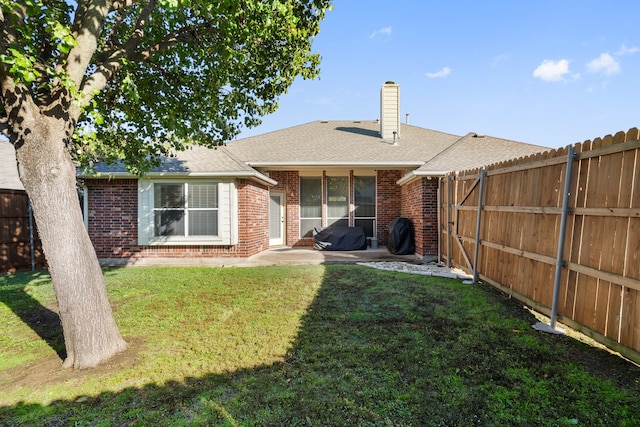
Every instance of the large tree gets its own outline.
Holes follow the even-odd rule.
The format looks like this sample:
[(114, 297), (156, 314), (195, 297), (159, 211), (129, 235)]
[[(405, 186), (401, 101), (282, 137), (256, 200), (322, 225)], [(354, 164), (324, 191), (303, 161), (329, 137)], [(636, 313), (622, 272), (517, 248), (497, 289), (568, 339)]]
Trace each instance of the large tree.
[(260, 124), (260, 117), (277, 109), (277, 98), (285, 92), (297, 76), (316, 78), (320, 56), (311, 51), (311, 44), (331, 0), (41, 0), (0, 0), (0, 131), (15, 146), (20, 178), (30, 198), (56, 295), (67, 354), (63, 367), (85, 368), (94, 366), (127, 347), (116, 326), (96, 253), (85, 230), (76, 192), (76, 167), (96, 161), (123, 161), (133, 173), (142, 173), (158, 163), (159, 156), (183, 149), (193, 142), (212, 147), (233, 138), (243, 128)]

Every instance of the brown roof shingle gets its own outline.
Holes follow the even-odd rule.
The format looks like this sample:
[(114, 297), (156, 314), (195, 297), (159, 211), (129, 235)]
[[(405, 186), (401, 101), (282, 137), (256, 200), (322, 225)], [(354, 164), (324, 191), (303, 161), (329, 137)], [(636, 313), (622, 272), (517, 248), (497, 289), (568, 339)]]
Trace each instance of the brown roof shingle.
[(383, 140), (379, 132), (379, 121), (317, 121), (257, 136), (242, 139), (226, 144), (229, 150), (249, 165), (257, 167), (318, 165), (316, 166), (363, 165), (395, 167), (419, 166), (422, 173), (438, 173), (471, 168), (544, 151), (543, 147), (487, 136), (480, 137), (472, 133), (463, 137), (404, 124), (401, 124), (400, 138), (395, 141)]
[(432, 158), (456, 142), (461, 137), (403, 124), (401, 126), (401, 137), (395, 142), (381, 139), (379, 132), (380, 123), (376, 121), (316, 121), (273, 132), (230, 142), (227, 146), (231, 152), (251, 166), (290, 165), (294, 166), (311, 164), (324, 165), (413, 165), (418, 166)]
[[(149, 174), (209, 175), (246, 176), (251, 173), (261, 175), (253, 168), (304, 167), (365, 167), (411, 169), (418, 175), (441, 175), (447, 172), (468, 169), (544, 151), (543, 147), (487, 136), (480, 136), (470, 133), (463, 137), (404, 124), (400, 125), (400, 138), (394, 141), (382, 139), (379, 132), (380, 126), (379, 121), (316, 121), (260, 135), (232, 141), (215, 150), (196, 146), (166, 159), (162, 166), (152, 170)], [(96, 170), (103, 174), (121, 174), (127, 172), (123, 165), (110, 166), (101, 164), (96, 166)]]

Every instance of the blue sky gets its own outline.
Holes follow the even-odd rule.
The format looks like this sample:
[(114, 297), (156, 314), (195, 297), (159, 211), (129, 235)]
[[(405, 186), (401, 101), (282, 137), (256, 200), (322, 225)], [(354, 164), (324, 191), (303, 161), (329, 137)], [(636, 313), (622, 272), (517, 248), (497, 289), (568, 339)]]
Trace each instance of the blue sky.
[(320, 80), (297, 80), (282, 98), (278, 112), (264, 118), (262, 126), (242, 132), (240, 138), (268, 132), (317, 120), (375, 120), (379, 114), (379, 90), (384, 81), (393, 81), (401, 85), (401, 117), (413, 125), (459, 135), (473, 132), (556, 148), (640, 126), (640, 1), (634, 0), (484, 0), (433, 1), (429, 0), (335, 0), (333, 10), (328, 12), (312, 48), (322, 55)]

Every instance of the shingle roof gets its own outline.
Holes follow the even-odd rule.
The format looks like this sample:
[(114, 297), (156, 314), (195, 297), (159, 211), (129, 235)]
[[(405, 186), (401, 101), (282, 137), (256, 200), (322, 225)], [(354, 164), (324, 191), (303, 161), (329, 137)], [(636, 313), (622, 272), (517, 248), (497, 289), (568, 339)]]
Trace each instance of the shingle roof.
[(0, 188), (4, 189), (25, 190), (19, 178), (15, 153), (13, 145), (5, 141), (0, 140)]
[(415, 172), (426, 174), (438, 171), (461, 171), (533, 154), (546, 150), (548, 148), (489, 136), (480, 136), (474, 133), (469, 133), (442, 152), (428, 161)]
[[(219, 147), (212, 149), (195, 145), (184, 151), (177, 152), (175, 157), (165, 157), (162, 165), (149, 171), (148, 175), (168, 175), (219, 176), (248, 177), (254, 177), (269, 181), (267, 177), (261, 175), (245, 163), (239, 160), (225, 147)], [(129, 175), (123, 163), (108, 165), (104, 163), (95, 164), (95, 171), (100, 175)], [(80, 176), (88, 177), (92, 175), (80, 174)]]
[(396, 140), (396, 144), (389, 140), (383, 140), (379, 135), (380, 124), (376, 121), (317, 121), (261, 135), (229, 142), (226, 147), (237, 156), (251, 166), (304, 165), (312, 164), (321, 165), (412, 165), (416, 167), (429, 160), (459, 140), (459, 136), (403, 124), (400, 130), (400, 138)]
[[(544, 151), (544, 147), (470, 133), (463, 137), (413, 126), (401, 124), (400, 137), (395, 141), (385, 140), (380, 137), (378, 121), (317, 121), (235, 141), (214, 150), (196, 146), (167, 159), (161, 166), (151, 171), (149, 175), (234, 176), (249, 176), (270, 181), (253, 168), (302, 167), (308, 166), (319, 167), (364, 167), (413, 169), (412, 175), (441, 175), (447, 172), (468, 169)], [(127, 174), (123, 165), (110, 166), (100, 163), (95, 170), (104, 175)]]
[(317, 121), (261, 135), (234, 141), (227, 144), (228, 149), (249, 165), (256, 167), (318, 165), (316, 166), (358, 165), (385, 166), (389, 167), (410, 166), (419, 167), (422, 174), (440, 174), (444, 172), (467, 169), (544, 151), (543, 147), (487, 136), (480, 137), (472, 133), (463, 137), (413, 126), (401, 124), (400, 137), (395, 142), (381, 139), (379, 131), (380, 125), (378, 121)]

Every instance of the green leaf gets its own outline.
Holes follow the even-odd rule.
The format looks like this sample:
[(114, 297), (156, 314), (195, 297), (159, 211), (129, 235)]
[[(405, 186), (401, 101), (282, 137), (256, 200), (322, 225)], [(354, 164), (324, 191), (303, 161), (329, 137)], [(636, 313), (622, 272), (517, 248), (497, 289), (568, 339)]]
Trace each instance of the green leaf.
[[(83, 111), (77, 122), (71, 149), (79, 162), (122, 159), (134, 170), (144, 171), (172, 148), (184, 149), (194, 142), (212, 147), (233, 139), (243, 127), (259, 125), (262, 116), (276, 111), (279, 97), (286, 92), (297, 76), (317, 78), (320, 60), (310, 45), (319, 30), (319, 24), (331, 2), (327, 0), (253, 0), (212, 2), (207, 0), (161, 0), (145, 18), (140, 15), (145, 9), (136, 2), (130, 7), (112, 11), (102, 19), (94, 20), (91, 27), (71, 29), (71, 21), (78, 3), (33, 1), (19, 2), (26, 14), (15, 27), (19, 37), (0, 54), (0, 60), (10, 68), (11, 77), (24, 83), (36, 99), (56, 99), (50, 92), (64, 87), (75, 99), (70, 104)], [(67, 64), (75, 64), (67, 57), (76, 47), (79, 51), (95, 49), (79, 87), (65, 72)], [(99, 80), (106, 69), (107, 83), (91, 93), (82, 96), (80, 89)], [(79, 46), (74, 34), (96, 35), (95, 44)], [(12, 1), (0, 0), (4, 11), (19, 8)], [(138, 32), (134, 32), (136, 22), (145, 22)]]

